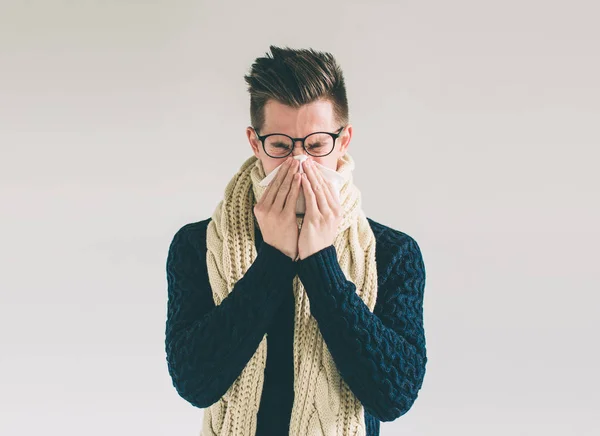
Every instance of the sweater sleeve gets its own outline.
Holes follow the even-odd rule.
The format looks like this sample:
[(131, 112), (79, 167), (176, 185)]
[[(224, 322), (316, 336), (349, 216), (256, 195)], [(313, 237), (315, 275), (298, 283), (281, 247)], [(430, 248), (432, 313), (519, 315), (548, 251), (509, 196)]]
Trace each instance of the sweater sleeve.
[(241, 373), (243, 369), (255, 352), (279, 306), (286, 292), (292, 292), (295, 261), (263, 240), (253, 263), (224, 300), (217, 307), (214, 302), (206, 265), (206, 231), (194, 233), (196, 244), (191, 243), (188, 231), (184, 225), (175, 235), (170, 245), (166, 263), (168, 294), (165, 346), (168, 370), (178, 394), (196, 407), (205, 408), (219, 400)]
[(357, 294), (355, 284), (347, 279), (339, 264), (335, 247), (331, 245), (308, 257), (297, 262), (298, 276), (304, 285), (310, 301), (311, 313), (316, 319), (323, 337), (342, 377), (369, 413), (381, 421), (392, 421), (408, 411), (416, 399), (424, 378), (427, 359), (422, 307), (425, 282), (425, 270), (419, 246), (409, 235), (403, 237), (399, 242), (389, 265), (380, 265), (383, 271), (390, 272), (378, 280), (378, 298), (373, 313)]

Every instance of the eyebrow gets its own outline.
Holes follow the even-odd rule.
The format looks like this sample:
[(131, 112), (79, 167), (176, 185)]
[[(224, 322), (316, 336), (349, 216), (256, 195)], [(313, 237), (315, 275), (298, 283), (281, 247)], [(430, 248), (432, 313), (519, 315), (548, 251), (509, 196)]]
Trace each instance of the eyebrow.
[[(303, 136), (304, 137), (299, 137), (302, 138), (308, 136), (313, 133), (321, 132), (334, 133), (339, 129), (331, 131), (321, 129), (319, 130), (315, 130), (308, 134)], [(271, 133), (266, 133), (268, 134), (261, 133), (261, 136), (264, 136), (272, 134), (280, 134), (285, 135), (290, 137), (294, 137), (293, 136), (286, 133), (283, 133), (279, 131), (274, 131)]]

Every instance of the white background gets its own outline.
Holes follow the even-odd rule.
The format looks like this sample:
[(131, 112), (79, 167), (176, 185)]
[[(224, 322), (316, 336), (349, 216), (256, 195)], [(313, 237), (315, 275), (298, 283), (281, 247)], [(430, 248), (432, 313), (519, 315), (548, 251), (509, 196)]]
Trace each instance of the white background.
[(426, 436), (598, 435), (599, 384), (598, 316), (600, 92), (600, 7), (596, 1), (474, 1), (314, 2), (88, 1), (0, 1), (0, 343), (0, 435), (198, 435), (203, 414), (176, 394), (167, 370), (164, 346), (166, 307), (166, 255), (172, 236), (183, 224), (208, 218), (223, 195), (225, 185), (252, 151), (244, 133), (249, 121), (249, 99), (243, 78), (255, 58), (264, 56), (270, 44), (332, 52), (345, 72), (354, 135), (349, 149), (357, 163), (354, 175), (368, 217), (411, 235), (420, 244), (427, 271), (424, 313), (429, 362), (423, 387), (411, 411), (392, 423), (382, 423), (381, 435)]

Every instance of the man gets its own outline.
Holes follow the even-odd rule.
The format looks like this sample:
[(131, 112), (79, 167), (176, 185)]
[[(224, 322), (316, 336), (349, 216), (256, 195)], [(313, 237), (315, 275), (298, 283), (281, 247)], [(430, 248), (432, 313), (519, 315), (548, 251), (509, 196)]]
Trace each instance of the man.
[[(172, 239), (167, 260), (168, 306), (165, 344), (169, 372), (178, 393), (194, 406), (205, 409), (201, 435), (379, 435), (380, 421), (391, 421), (406, 413), (412, 406), (423, 383), (427, 359), (423, 321), (424, 265), (418, 243), (409, 235), (367, 218), (361, 207), (361, 193), (353, 182), (354, 160), (348, 152), (352, 132), (342, 71), (330, 53), (270, 47), (272, 55), (257, 59), (245, 80), (249, 84), (251, 125), (245, 130), (254, 155), (246, 160), (227, 185), (224, 196), (211, 218), (183, 225)], [(323, 175), (332, 170), (344, 181), (339, 190)], [(261, 183), (272, 171), (278, 171), (266, 187)], [(298, 214), (299, 197), (303, 197), (304, 210)], [(304, 155), (303, 163), (294, 158)]]

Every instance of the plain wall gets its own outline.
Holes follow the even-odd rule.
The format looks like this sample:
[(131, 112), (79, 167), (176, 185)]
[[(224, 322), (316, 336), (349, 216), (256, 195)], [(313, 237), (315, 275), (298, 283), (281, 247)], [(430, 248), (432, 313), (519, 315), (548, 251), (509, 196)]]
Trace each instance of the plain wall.
[(368, 217), (411, 235), (420, 245), (427, 270), (424, 318), (429, 359), (424, 384), (412, 409), (396, 421), (382, 424), (382, 435), (424, 436), (597, 435), (599, 402), (598, 293), (600, 111), (599, 4), (593, 1), (467, 1), (325, 2), (79, 1), (0, 1), (0, 240), (0, 435), (198, 435), (204, 413), (178, 396), (167, 371), (164, 343), (167, 295), (165, 265), (169, 243), (181, 225), (210, 217), (231, 177), (251, 152), (244, 130), (249, 124), (249, 99), (243, 78), (256, 57), (264, 56), (271, 44), (332, 52), (345, 72), (354, 135), (349, 149), (357, 163), (354, 175)]

